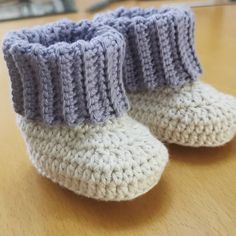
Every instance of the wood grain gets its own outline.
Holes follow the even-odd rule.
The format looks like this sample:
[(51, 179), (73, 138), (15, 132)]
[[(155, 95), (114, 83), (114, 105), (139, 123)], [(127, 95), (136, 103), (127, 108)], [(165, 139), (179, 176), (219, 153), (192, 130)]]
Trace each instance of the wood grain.
[[(0, 235), (7, 236), (15, 235), (19, 236), (24, 235), (88, 235), (120, 236), (159, 235), (211, 235), (236, 235), (236, 139), (223, 147), (217, 148), (189, 148), (173, 145), (169, 146), (171, 160), (159, 184), (147, 194), (131, 202), (115, 203), (106, 203), (80, 197), (67, 190), (63, 189), (37, 174), (28, 159), (25, 147), (20, 134), (15, 124), (15, 117), (10, 100), (9, 89), (9, 80), (7, 70), (1, 53), (0, 55), (1, 78), (0, 83), (0, 200)], [(222, 6), (218, 7), (195, 8), (197, 22), (196, 37), (197, 49), (204, 68), (204, 76), (201, 78), (223, 91), (236, 95), (236, 6)], [(31, 26), (57, 20), (63, 16), (53, 16), (40, 18), (0, 23), (0, 39), (7, 31), (22, 27)], [(75, 14), (65, 15), (69, 18), (74, 20), (93, 17), (83, 11)], [(139, 2), (131, 1), (122, 3), (128, 6), (137, 5), (145, 7), (150, 6), (150, 2)], [(110, 8), (115, 8), (119, 4), (113, 4)], [(158, 6), (159, 4), (152, 1), (152, 5)], [(81, 1), (80, 10), (84, 6)]]

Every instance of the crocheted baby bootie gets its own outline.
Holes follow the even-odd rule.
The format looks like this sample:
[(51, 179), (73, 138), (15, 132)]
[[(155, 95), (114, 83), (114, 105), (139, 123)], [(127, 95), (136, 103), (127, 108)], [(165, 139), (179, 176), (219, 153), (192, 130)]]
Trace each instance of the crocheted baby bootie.
[(191, 146), (218, 146), (230, 141), (236, 132), (236, 107), (235, 98), (217, 91), (206, 84), (197, 80), (202, 71), (194, 47), (194, 18), (190, 9), (186, 8), (176, 8), (146, 9), (134, 8), (130, 9), (120, 8), (112, 12), (98, 15), (93, 20), (105, 25), (110, 25), (122, 33), (126, 39), (127, 49), (124, 66), (124, 82), (131, 104), (131, 110), (129, 114), (134, 118), (149, 127), (157, 137), (163, 141)]
[(132, 108), (130, 112), (130, 115), (150, 128), (153, 134), (163, 141), (189, 146), (220, 146), (230, 141), (236, 133), (236, 101), (235, 97), (224, 94), (218, 91), (212, 87), (200, 81), (194, 82), (172, 88), (160, 88), (152, 91), (137, 93), (132, 93), (129, 97), (132, 103)]
[(14, 109), (18, 114), (17, 120), (26, 142), (31, 162), (39, 172), (53, 181), (79, 194), (96, 199), (117, 201), (132, 199), (148, 191), (157, 183), (163, 171), (168, 159), (168, 154), (164, 145), (153, 137), (147, 128), (132, 119), (126, 114), (128, 107), (128, 101), (125, 93), (122, 76), (122, 67), (125, 50), (125, 43), (122, 35), (115, 30), (107, 26), (100, 26), (87, 21), (76, 23), (68, 21), (62, 21), (51, 24), (22, 30), (8, 34), (4, 41), (3, 49), (11, 80)]

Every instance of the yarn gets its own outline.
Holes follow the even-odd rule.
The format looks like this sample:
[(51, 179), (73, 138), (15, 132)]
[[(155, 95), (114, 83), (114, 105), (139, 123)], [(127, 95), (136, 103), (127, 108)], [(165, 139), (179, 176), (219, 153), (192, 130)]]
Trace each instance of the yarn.
[(128, 91), (153, 90), (162, 86), (169, 86), (173, 87), (182, 85), (191, 81), (195, 81), (202, 71), (201, 67), (195, 52), (194, 45), (194, 17), (192, 11), (187, 8), (180, 8), (170, 7), (158, 9), (154, 8), (149, 9), (133, 8), (129, 9), (121, 8), (111, 12), (99, 14), (94, 17), (94, 21), (102, 25), (109, 25), (121, 32), (126, 40), (126, 52), (123, 70), (125, 87)]
[(110, 200), (114, 201), (129, 200), (135, 198), (151, 189), (159, 180), (168, 160), (168, 152), (164, 145), (151, 135), (149, 130), (145, 127), (132, 119), (129, 116), (125, 115), (119, 118), (113, 118), (101, 124), (83, 124), (72, 127), (62, 124), (49, 126), (41, 122), (30, 121), (21, 116), (18, 116), (18, 124), (22, 131), (25, 138), (32, 163), (41, 174), (49, 178), (53, 181), (81, 195), (97, 199), (106, 201)]
[(134, 8), (128, 9), (124, 8), (120, 8), (112, 12), (99, 14), (95, 16), (94, 21), (104, 25), (108, 25), (113, 27), (123, 34), (127, 45), (126, 49), (125, 62), (123, 67), (124, 73), (124, 82), (131, 104), (130, 116), (149, 127), (154, 134), (161, 140), (166, 142), (189, 146), (218, 146), (228, 142), (232, 139), (236, 132), (236, 106), (235, 98), (224, 94), (197, 80), (202, 71), (201, 67), (194, 48), (194, 17), (192, 11), (187, 8), (181, 8), (169, 7), (157, 9), (155, 8), (148, 9)]
[(232, 96), (219, 92), (211, 86), (199, 81), (172, 88), (169, 87), (157, 89), (153, 91), (134, 93), (130, 93), (129, 96), (131, 107), (129, 114), (138, 121), (148, 126), (153, 133), (161, 140), (166, 142), (189, 146), (220, 146), (230, 141), (236, 133), (236, 98)]
[(66, 20), (32, 28), (9, 33), (5, 38), (3, 45), (4, 56), (8, 67), (12, 85), (12, 92), (14, 107), (15, 111), (28, 119), (42, 121), (47, 124), (64, 123), (68, 125), (75, 125), (84, 122), (96, 123), (103, 122), (112, 117), (118, 117), (128, 110), (128, 101), (125, 92), (122, 77), (122, 67), (124, 59), (125, 47), (125, 43), (122, 35), (108, 26), (99, 26), (88, 21), (82, 21), (77, 23)]
[(125, 51), (125, 42), (123, 36), (117, 31), (108, 26), (102, 26), (92, 22), (84, 21), (76, 23), (68, 21), (62, 21), (54, 23), (10, 33), (5, 38), (3, 48), (12, 84), (12, 92), (15, 111), (18, 113), (17, 120), (25, 140), (31, 162), (40, 174), (65, 187), (81, 195), (105, 201), (116, 201), (129, 200), (147, 192), (158, 182), (168, 160), (168, 153), (164, 145), (153, 136), (148, 129), (125, 114), (129, 106), (123, 83), (122, 73)]

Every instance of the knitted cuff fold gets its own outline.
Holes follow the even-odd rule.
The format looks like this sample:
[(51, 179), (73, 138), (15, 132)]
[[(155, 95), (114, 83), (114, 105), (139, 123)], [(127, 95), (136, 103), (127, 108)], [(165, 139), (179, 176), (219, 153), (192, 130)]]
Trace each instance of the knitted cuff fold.
[(122, 77), (122, 69), (125, 53), (125, 42), (122, 35), (114, 29), (108, 26), (98, 26), (97, 24), (86, 21), (82, 21), (78, 23), (64, 20), (54, 23), (9, 33), (4, 40), (3, 47), (4, 56), (7, 64), (11, 80), (14, 108), (16, 112), (29, 119), (42, 121), (48, 124), (61, 123), (65, 123), (69, 125), (78, 124), (82, 122), (102, 122), (113, 116), (119, 116), (128, 109), (128, 101), (125, 92)]
[(187, 8), (174, 8), (148, 9), (132, 8), (130, 9), (120, 8), (115, 11), (96, 15), (93, 21), (103, 24), (109, 25), (113, 27), (123, 34), (126, 40), (126, 54), (124, 66), (124, 82), (127, 90), (132, 91), (146, 89), (154, 89), (163, 85), (172, 86), (178, 86), (190, 81), (194, 81), (201, 74), (202, 70), (195, 52), (194, 45), (194, 17), (191, 10)]

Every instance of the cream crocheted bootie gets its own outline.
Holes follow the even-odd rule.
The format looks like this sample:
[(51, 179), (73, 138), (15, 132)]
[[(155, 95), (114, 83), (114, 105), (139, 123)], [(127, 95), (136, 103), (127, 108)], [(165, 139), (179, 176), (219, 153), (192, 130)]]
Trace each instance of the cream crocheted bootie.
[(122, 35), (115, 30), (107, 26), (100, 26), (87, 21), (76, 23), (68, 21), (61, 21), (55, 23), (10, 33), (6, 36), (3, 46), (4, 56), (8, 67), (11, 80), (14, 109), (18, 114), (17, 120), (26, 142), (30, 158), (33, 164), (40, 173), (55, 182), (81, 195), (97, 199), (118, 201), (132, 199), (148, 191), (158, 182), (168, 160), (168, 153), (164, 145), (153, 137), (147, 128), (132, 119), (126, 114), (129, 106), (127, 97), (123, 86), (122, 69), (125, 51), (125, 43)]
[(230, 141), (236, 133), (236, 98), (222, 93), (210, 86), (200, 81), (173, 88), (168, 87), (158, 89), (154, 91), (134, 93), (130, 93), (129, 97), (132, 109), (130, 110), (129, 114), (137, 120), (148, 126), (151, 130), (160, 140), (171, 143), (190, 146), (220, 146)]
[(168, 160), (168, 155), (167, 150), (162, 143), (152, 136), (147, 128), (135, 121), (127, 115), (121, 117), (112, 119), (102, 124), (91, 125), (87, 124), (74, 127), (69, 127), (64, 125), (48, 126), (36, 122), (28, 121), (24, 118), (18, 117), (18, 123), (24, 135), (32, 163), (40, 173), (63, 186), (81, 195), (106, 201), (110, 200), (114, 201), (129, 200), (145, 193), (157, 184)]
[(216, 146), (221, 145), (231, 140), (236, 132), (236, 105), (235, 98), (219, 92), (202, 82), (196, 80), (202, 71), (194, 47), (194, 27), (195, 23), (193, 14), (191, 10), (187, 8), (168, 7), (159, 9), (153, 8), (149, 9), (133, 8), (130, 9), (122, 8), (106, 13), (99, 14), (93, 19), (98, 23), (111, 26), (123, 34), (127, 46), (124, 67), (124, 82), (131, 104), (131, 110), (129, 114), (135, 119), (148, 126), (159, 139), (166, 142), (190, 146)]

